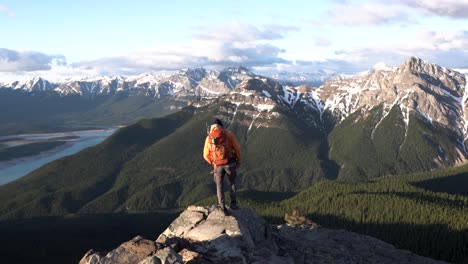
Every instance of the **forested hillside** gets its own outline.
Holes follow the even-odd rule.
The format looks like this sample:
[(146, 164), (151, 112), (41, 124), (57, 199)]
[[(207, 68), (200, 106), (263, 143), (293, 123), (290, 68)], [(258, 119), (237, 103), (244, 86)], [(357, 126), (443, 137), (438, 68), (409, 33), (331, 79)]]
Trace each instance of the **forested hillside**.
[[(355, 184), (332, 181), (322, 181), (299, 193), (265, 193), (248, 191), (242, 192), (239, 199), (241, 206), (255, 209), (274, 223), (283, 223), (284, 213), (290, 213), (294, 210), (298, 210), (300, 214), (325, 227), (345, 229), (376, 237), (392, 244), (399, 248), (406, 249), (424, 256), (456, 263), (466, 263), (468, 259), (468, 195), (466, 187), (468, 183), (468, 166), (459, 167), (431, 172), (399, 176), (385, 177), (372, 182)], [(210, 204), (216, 202), (214, 197), (201, 203)]]

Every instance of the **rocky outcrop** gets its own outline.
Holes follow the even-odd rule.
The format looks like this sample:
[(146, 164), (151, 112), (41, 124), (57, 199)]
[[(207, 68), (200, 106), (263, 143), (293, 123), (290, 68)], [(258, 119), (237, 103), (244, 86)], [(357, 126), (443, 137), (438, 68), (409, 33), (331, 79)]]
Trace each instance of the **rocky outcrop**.
[(307, 225), (296, 227), (286, 225), (274, 226), (268, 225), (264, 219), (253, 211), (247, 209), (231, 210), (228, 216), (218, 209), (211, 207), (190, 206), (154, 241), (138, 237), (124, 243), (117, 248), (106, 254), (89, 250), (79, 264), (129, 263), (141, 264), (162, 263), (312, 263), (443, 263), (416, 255), (410, 252), (396, 249), (391, 245), (374, 238), (342, 230), (333, 230), (322, 228), (312, 228)]

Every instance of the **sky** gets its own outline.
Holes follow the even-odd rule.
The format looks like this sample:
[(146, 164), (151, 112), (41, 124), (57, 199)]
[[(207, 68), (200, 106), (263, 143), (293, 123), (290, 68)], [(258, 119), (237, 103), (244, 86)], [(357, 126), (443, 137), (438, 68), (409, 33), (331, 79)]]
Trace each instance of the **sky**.
[(79, 76), (118, 75), (132, 75), (148, 72), (173, 71), (183, 68), (205, 67), (211, 69), (218, 69), (234, 66), (245, 66), (257, 73), (271, 74), (280, 71), (313, 73), (319, 71), (351, 74), (373, 68), (397, 66), (410, 56), (416, 56), (449, 68), (459, 69), (468, 68), (468, 0), (373, 0), (334, 0), (326, 1), (294, 0), (283, 1), (269, 0), (171, 0), (74, 0), (0, 0), (0, 81), (7, 79), (19, 79), (25, 76), (41, 76), (51, 79), (56, 79)]

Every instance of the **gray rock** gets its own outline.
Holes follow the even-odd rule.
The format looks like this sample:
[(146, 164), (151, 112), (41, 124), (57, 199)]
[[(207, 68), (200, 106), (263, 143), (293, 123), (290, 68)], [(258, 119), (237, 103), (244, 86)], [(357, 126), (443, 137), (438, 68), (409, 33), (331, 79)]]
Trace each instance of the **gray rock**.
[(158, 250), (155, 254), (156, 257), (159, 258), (162, 264), (182, 264), (184, 263), (181, 256), (175, 252), (172, 248), (168, 247), (166, 247), (166, 248)]
[(280, 254), (290, 256), (294, 259), (294, 263), (396, 263), (410, 263), (414, 264), (421, 263), (445, 263), (416, 255), (408, 251), (400, 250), (396, 249), (391, 245), (372, 237), (358, 234), (352, 232), (341, 230), (333, 230), (322, 228), (312, 230), (305, 228), (292, 227), (284, 225), (279, 227), (272, 233), (280, 249)]
[(81, 259), (80, 264), (124, 264), (137, 263), (143, 260), (148, 256), (153, 254), (156, 250), (156, 246), (154, 242), (149, 240), (143, 239), (140, 235), (131, 240), (126, 242), (122, 244), (117, 248), (108, 253), (104, 257), (101, 253), (95, 252), (92, 250), (88, 251), (85, 256)]
[[(166, 236), (167, 237), (182, 236), (186, 233), (192, 229), (205, 218), (205, 214), (195, 211), (185, 210), (162, 234)], [(158, 238), (157, 242), (160, 239)]]
[(179, 255), (181, 255), (184, 263), (191, 262), (189, 261), (194, 262), (202, 258), (202, 256), (200, 253), (186, 249), (184, 249), (179, 252)]
[(137, 237), (128, 242), (124, 243), (116, 249), (104, 256), (91, 250), (83, 258), (79, 264), (129, 263), (142, 264), (164, 263), (162, 264), (185, 263), (199, 264), (204, 263), (254, 263), (258, 264), (267, 263), (358, 263), (444, 263), (416, 255), (408, 251), (396, 249), (391, 245), (371, 237), (342, 230), (333, 230), (322, 228), (312, 229), (308, 226), (296, 227), (285, 225), (270, 227), (263, 218), (251, 210), (243, 209), (231, 211), (229, 216), (225, 216), (222, 211), (209, 207), (202, 207), (190, 206), (159, 236), (156, 242)]
[(149, 257), (148, 257), (142, 261), (137, 264), (160, 264), (162, 263), (160, 259), (156, 256), (151, 256)]

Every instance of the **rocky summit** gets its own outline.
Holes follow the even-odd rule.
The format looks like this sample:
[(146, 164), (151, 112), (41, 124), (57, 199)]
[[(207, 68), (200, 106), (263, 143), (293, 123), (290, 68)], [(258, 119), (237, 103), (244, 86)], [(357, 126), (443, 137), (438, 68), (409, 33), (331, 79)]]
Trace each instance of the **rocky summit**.
[(230, 210), (227, 216), (221, 210), (211, 207), (189, 206), (155, 241), (146, 239), (138, 236), (107, 253), (88, 251), (81, 260), (80, 264), (127, 263), (145, 264), (160, 263), (311, 263), (444, 263), (416, 255), (408, 251), (396, 249), (391, 245), (372, 237), (341, 230), (334, 230), (318, 227), (314, 225), (291, 226), (287, 225), (271, 226), (258, 214), (248, 209)]

